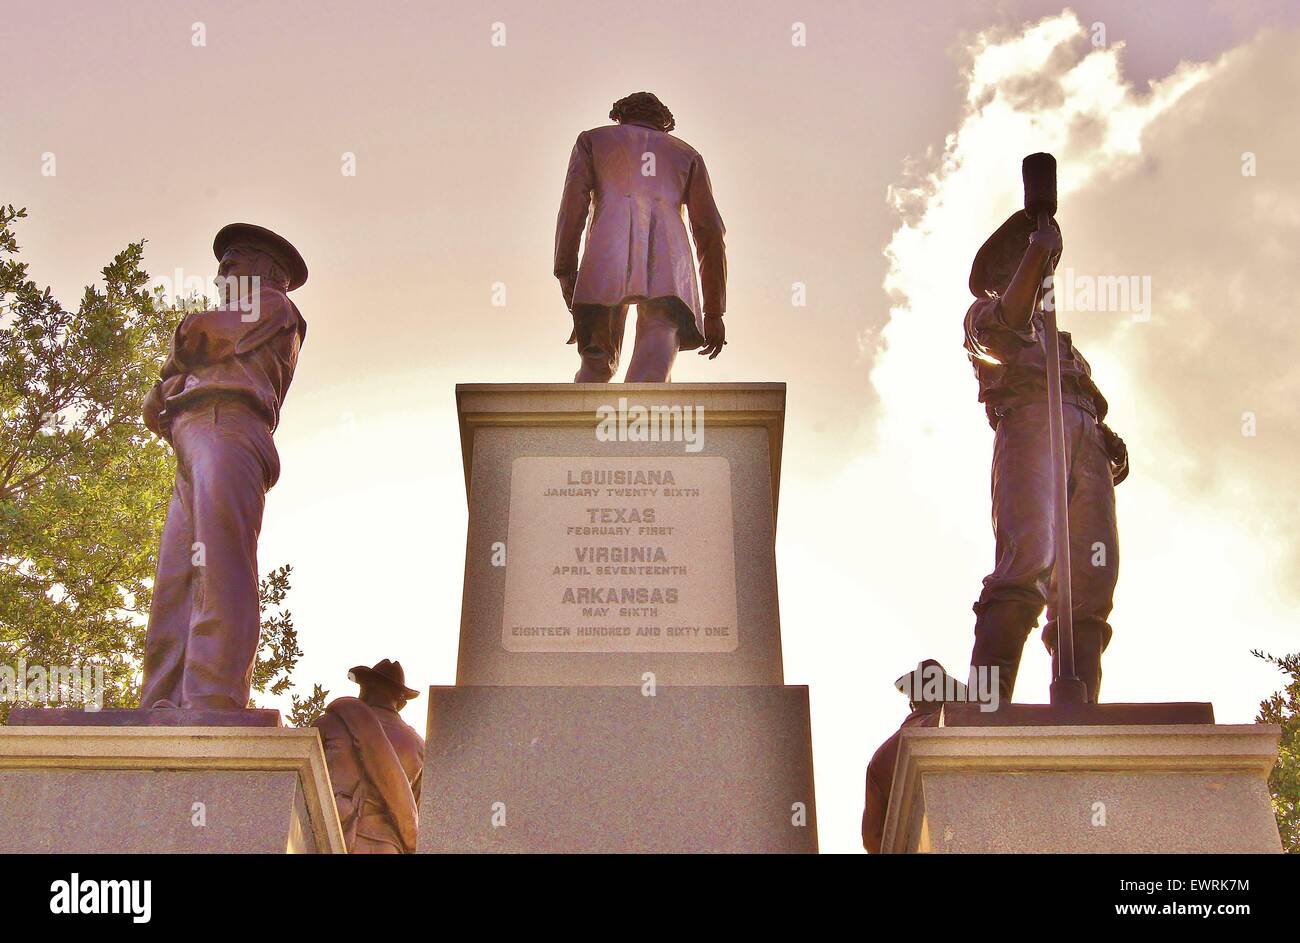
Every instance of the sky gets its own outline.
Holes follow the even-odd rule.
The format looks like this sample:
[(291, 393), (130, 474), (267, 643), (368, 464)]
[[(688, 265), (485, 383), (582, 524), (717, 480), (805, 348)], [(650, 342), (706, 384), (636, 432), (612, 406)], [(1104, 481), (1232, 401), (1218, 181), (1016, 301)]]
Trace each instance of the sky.
[[(305, 653), (295, 678), (345, 695), (351, 665), (397, 657), (414, 687), (454, 682), (467, 516), (453, 396), (455, 382), (566, 382), (577, 367), (567, 315), (550, 271), (555, 211), (572, 141), (629, 91), (653, 90), (675, 111), (678, 135), (704, 154), (728, 232), (728, 347), (715, 362), (682, 356), (675, 381), (786, 381), (788, 404), (777, 550), (786, 683), (810, 685), (821, 848), (857, 851), (866, 760), (907, 711), (891, 680), (928, 656), (959, 672), (970, 652), (973, 601), (992, 560), (987, 481), (992, 441), (960, 341), (971, 255), (1019, 200), (1019, 159), (1040, 149), (1059, 156), (1066, 266), (1083, 276), (1134, 276), (1150, 285), (1147, 310), (1062, 312), (1111, 404), (1111, 424), (1129, 443), (1134, 471), (1117, 493), (1123, 561), (1103, 691), (1106, 700), (1213, 700), (1219, 722), (1248, 722), (1282, 677), (1249, 650), (1295, 651), (1298, 579), (1299, 331), (1287, 304), (1300, 210), (1300, 8), (1284, 2), (933, 2), (531, 2), (350, 4), (327, 2), (14, 3), (0, 26), (7, 61), (0, 103), (0, 200), (29, 208), (17, 234), (32, 276), (69, 304), (127, 242), (147, 238), (145, 265), (157, 279), (211, 278), (211, 236), (227, 221), (259, 222), (292, 239), (312, 271), (295, 300), (311, 327), (276, 440), (284, 472), (268, 499), (260, 564), (295, 567), (290, 602)], [(1044, 650), (1029, 642), (1016, 699), (1046, 700), (1049, 668)], [(404, 716), (422, 729), (423, 697)], [(792, 305), (793, 284), (805, 285), (807, 306)]]

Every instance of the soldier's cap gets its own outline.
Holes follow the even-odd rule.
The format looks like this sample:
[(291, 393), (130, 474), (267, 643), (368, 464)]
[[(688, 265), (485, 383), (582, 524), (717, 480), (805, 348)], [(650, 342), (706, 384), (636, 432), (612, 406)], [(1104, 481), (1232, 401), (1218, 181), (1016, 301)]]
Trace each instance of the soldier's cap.
[[(1037, 228), (1037, 221), (1027, 216), (1023, 210), (1017, 210), (987, 239), (977, 252), (972, 265), (968, 283), (971, 293), (978, 298), (985, 298), (988, 290), (1000, 291), (1006, 287), (995, 282), (995, 273), (1010, 274), (1014, 272), (1029, 243), (1030, 236)], [(1060, 227), (1054, 218), (1050, 221), (1059, 233)], [(1060, 258), (1059, 252), (1053, 263)]]
[(937, 707), (946, 701), (965, 701), (968, 697), (967, 686), (946, 672), (941, 663), (934, 659), (925, 659), (913, 670), (901, 676), (894, 682), (896, 689), (908, 697), (909, 701), (914, 704), (929, 704)]
[(406, 686), (404, 673), (400, 662), (383, 659), (372, 667), (368, 667), (364, 665), (353, 667), (348, 673), (348, 679), (360, 685), (377, 681), (384, 682), (399, 689), (408, 700), (419, 696), (419, 692)]
[(232, 223), (223, 227), (215, 237), (213, 247), (215, 257), (219, 261), (232, 245), (245, 244), (261, 251), (267, 252), (276, 258), (289, 274), (288, 290), (292, 291), (305, 283), (308, 276), (308, 268), (300, 253), (288, 240), (267, 228), (247, 223)]

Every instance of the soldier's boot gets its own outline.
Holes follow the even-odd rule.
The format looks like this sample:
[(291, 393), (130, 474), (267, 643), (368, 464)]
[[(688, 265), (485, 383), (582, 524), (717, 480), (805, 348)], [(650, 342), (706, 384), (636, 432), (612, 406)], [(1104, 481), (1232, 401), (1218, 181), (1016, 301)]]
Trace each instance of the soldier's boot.
[(971, 685), (976, 682), (976, 670), (980, 668), (995, 669), (1000, 703), (1010, 703), (1024, 645), (1035, 624), (1042, 606), (1038, 604), (1009, 600), (992, 600), (979, 606), (975, 628), (975, 641), (971, 657)]
[[(1112, 631), (1107, 624), (1098, 620), (1084, 619), (1073, 624), (1075, 676), (1084, 683), (1087, 690), (1089, 703), (1098, 703), (1102, 677), (1101, 658)], [(1058, 676), (1059, 657), (1055, 640), (1055, 624), (1049, 626), (1044, 638), (1051, 656), (1053, 680)]]

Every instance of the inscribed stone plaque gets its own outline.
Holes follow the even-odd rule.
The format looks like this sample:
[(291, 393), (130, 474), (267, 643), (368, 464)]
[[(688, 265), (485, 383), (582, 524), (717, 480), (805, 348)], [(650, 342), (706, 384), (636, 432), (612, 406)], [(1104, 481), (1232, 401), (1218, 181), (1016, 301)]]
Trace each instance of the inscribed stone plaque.
[(730, 465), (726, 458), (713, 456), (618, 457), (519, 457), (512, 464), (502, 640), (506, 650), (517, 652), (730, 652), (738, 647)]

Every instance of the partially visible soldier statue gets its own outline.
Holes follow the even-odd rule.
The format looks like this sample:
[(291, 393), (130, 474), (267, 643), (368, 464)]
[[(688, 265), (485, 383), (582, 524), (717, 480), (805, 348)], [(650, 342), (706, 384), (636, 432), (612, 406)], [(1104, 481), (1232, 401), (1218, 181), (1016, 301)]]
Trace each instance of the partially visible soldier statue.
[(257, 549), (266, 493), (278, 479), (281, 464), (272, 438), (306, 333), (306, 323), (287, 294), (307, 281), (307, 266), (290, 242), (262, 227), (242, 223), (225, 226), (214, 238), (221, 306), (187, 315), (176, 330), (170, 355), (143, 406), (146, 426), (172, 444), (177, 460), (175, 483), (162, 536), (146, 640), (141, 704), (145, 708), (244, 709), (247, 705), (260, 631)]
[[(997, 667), (1000, 701), (1010, 702), (1024, 644), (1046, 602), (1048, 615), (1042, 638), (1053, 658), (1053, 673), (1056, 677), (1056, 590), (1054, 576), (1053, 475), (1048, 432), (1047, 382), (1042, 303), (1043, 281), (1063, 249), (1059, 226), (1039, 232), (1024, 212), (1017, 211), (981, 246), (971, 270), (969, 288), (976, 298), (965, 317), (965, 347), (979, 383), (979, 398), (996, 433), (992, 469), (992, 513), (996, 542), (996, 562), (974, 607), (977, 616), (971, 667)], [(1075, 667), (1092, 703), (1097, 701), (1101, 680), (1101, 656), (1113, 633), (1108, 623), (1119, 563), (1114, 487), (1128, 474), (1125, 444), (1103, 423), (1109, 406), (1092, 379), (1090, 368), (1065, 331), (1059, 335), (1068, 488)]]
[(406, 686), (402, 664), (384, 659), (372, 667), (358, 666), (349, 671), (349, 678), (360, 685), (360, 698), (343, 697), (333, 700), (313, 725), (320, 730), (333, 790), (348, 851), (355, 854), (389, 854), (414, 853), (416, 845), (419, 801), (425, 742), (398, 714), (419, 692)]
[[(689, 145), (668, 133), (676, 127), (672, 113), (651, 93), (639, 92), (615, 102), (609, 115), (617, 124), (581, 132), (572, 150), (557, 220), (554, 270), (574, 323), (569, 343), (576, 343), (582, 361), (575, 382), (608, 382), (617, 370), (629, 303), (638, 307), (635, 347), (626, 375), (627, 382), (668, 382), (678, 350), (696, 350), (714, 360), (726, 342), (724, 324), (726, 279), (725, 232), (702, 157)], [(694, 263), (682, 215), (686, 209), (699, 258), (703, 297), (701, 308)], [(586, 226), (586, 242), (579, 266), (579, 245)]]
[(963, 703), (969, 699), (968, 687), (947, 674), (940, 663), (932, 659), (925, 659), (914, 671), (900, 677), (894, 682), (896, 689), (908, 696), (910, 713), (902, 722), (899, 729), (880, 746), (870, 760), (867, 771), (864, 811), (861, 828), (864, 849), (873, 854), (880, 853), (894, 774), (903, 730), (910, 727), (938, 727), (945, 699)]

